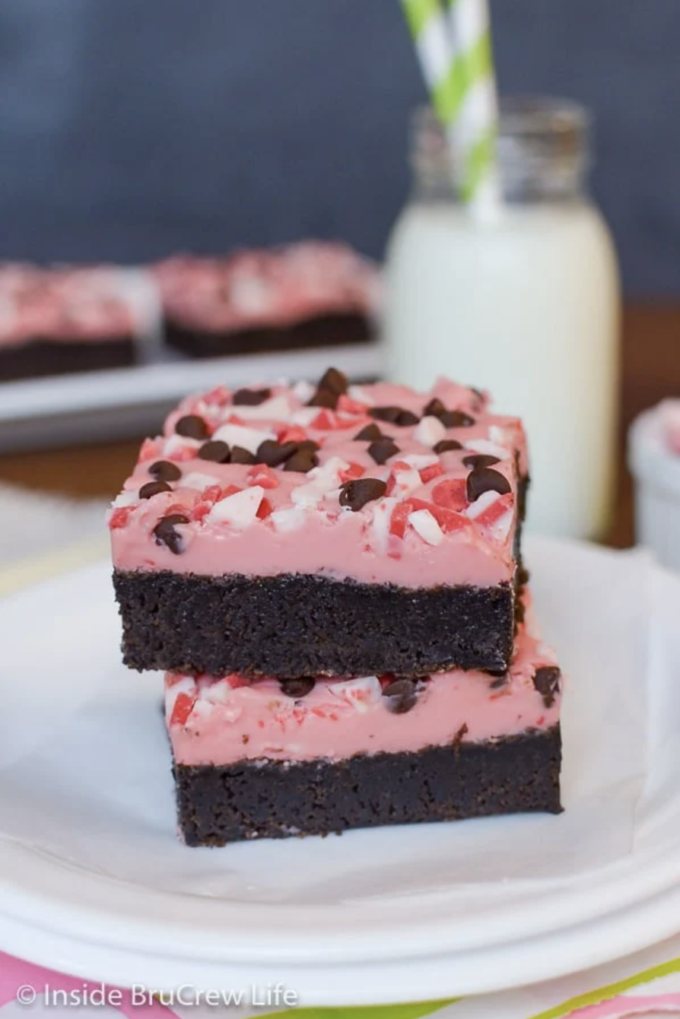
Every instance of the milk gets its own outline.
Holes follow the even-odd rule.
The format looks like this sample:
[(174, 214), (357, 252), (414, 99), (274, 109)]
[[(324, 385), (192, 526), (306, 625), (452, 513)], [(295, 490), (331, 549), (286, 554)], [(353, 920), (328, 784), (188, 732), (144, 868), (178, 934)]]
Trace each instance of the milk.
[(606, 529), (611, 511), (615, 460), (619, 288), (616, 261), (608, 230), (593, 204), (575, 197), (571, 200), (507, 203), (495, 222), (479, 224), (465, 209), (450, 200), (411, 201), (396, 223), (388, 247), (385, 334), (391, 377), (419, 388), (428, 389), (436, 375), (443, 374), (491, 392), (497, 411), (522, 416), (528, 432), (532, 481), (529, 502), (529, 527), (541, 532), (577, 537), (599, 537)]

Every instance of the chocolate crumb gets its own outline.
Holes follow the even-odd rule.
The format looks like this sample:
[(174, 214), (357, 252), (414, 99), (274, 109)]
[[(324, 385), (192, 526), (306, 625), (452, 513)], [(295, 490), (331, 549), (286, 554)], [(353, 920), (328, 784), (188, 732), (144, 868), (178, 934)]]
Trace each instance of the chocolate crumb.
[(179, 418), (175, 426), (175, 432), (181, 436), (199, 440), (207, 438), (209, 434), (208, 426), (203, 418), (197, 415), (191, 414)]
[(405, 713), (411, 710), (415, 705), (417, 698), (416, 684), (412, 679), (404, 678), (400, 678), (392, 681), (385, 686), (382, 691), (382, 696), (387, 698), (387, 709), (391, 712), (397, 714)]
[(257, 449), (256, 458), (258, 463), (263, 463), (271, 467), (275, 467), (280, 465), (290, 458), (299, 448), (297, 443), (292, 441), (281, 443), (274, 440), (264, 440)]
[(299, 699), (303, 698), (313, 690), (316, 682), (313, 677), (302, 676), (297, 678), (281, 679), (279, 682), (282, 692), (287, 696), (295, 699)]
[(151, 481), (144, 484), (139, 491), (139, 499), (149, 499), (158, 494), (163, 492), (172, 491), (171, 486), (164, 481)]
[(464, 449), (462, 445), (458, 440), (450, 439), (442, 439), (433, 446), (433, 451), (439, 455), (445, 452)]
[(390, 458), (400, 452), (399, 448), (391, 438), (387, 437), (382, 438), (372, 442), (369, 446), (367, 452), (377, 464), (382, 465)]
[(157, 544), (162, 545), (166, 545), (172, 553), (178, 555), (183, 551), (183, 544), (181, 536), (175, 529), (175, 525), (185, 524), (189, 522), (188, 518), (182, 514), (172, 514), (161, 518), (154, 528), (153, 533)]
[(246, 388), (242, 388), (233, 393), (232, 402), (234, 405), (249, 406), (258, 406), (270, 398), (271, 394), (271, 389), (265, 388), (259, 390)]
[(180, 479), (182, 475), (182, 471), (175, 463), (165, 460), (161, 460), (153, 463), (149, 468), (149, 474), (153, 476), (156, 480), (167, 482), (176, 481)]
[(386, 491), (386, 483), (378, 479), (372, 478), (363, 478), (351, 481), (342, 485), (339, 499), (340, 505), (348, 507), (355, 513), (368, 503), (382, 497)]
[(510, 484), (504, 475), (490, 467), (482, 467), (472, 470), (467, 479), (467, 498), (470, 503), (475, 502), (484, 492), (495, 491), (502, 495), (511, 492)]
[(241, 740), (244, 745), (248, 743), (249, 741), (249, 735), (247, 734), (242, 734)]
[(221, 463), (228, 463), (230, 456), (230, 447), (226, 442), (219, 440), (212, 440), (203, 444), (198, 451), (197, 456), (201, 459), (212, 462)]
[(459, 747), (462, 743), (465, 736), (468, 732), (468, 727), (467, 723), (463, 723), (458, 730), (455, 735), (452, 741), (452, 746), (455, 748)]
[(384, 438), (383, 434), (377, 424), (372, 423), (365, 426), (354, 437), (354, 441), (374, 441)]
[(537, 669), (533, 679), (533, 683), (536, 690), (542, 695), (544, 704), (546, 708), (552, 707), (560, 690), (561, 672), (558, 667), (551, 667), (545, 666)]
[(489, 689), (494, 690), (499, 689), (506, 685), (508, 677), (506, 672), (504, 672), (495, 677), (491, 683)]
[(252, 464), (256, 463), (256, 457), (248, 450), (239, 446), (234, 446), (231, 451), (230, 462), (233, 464)]
[(463, 457), (463, 464), (470, 468), (490, 467), (500, 462), (500, 458), (498, 457), (486, 454), (474, 454)]

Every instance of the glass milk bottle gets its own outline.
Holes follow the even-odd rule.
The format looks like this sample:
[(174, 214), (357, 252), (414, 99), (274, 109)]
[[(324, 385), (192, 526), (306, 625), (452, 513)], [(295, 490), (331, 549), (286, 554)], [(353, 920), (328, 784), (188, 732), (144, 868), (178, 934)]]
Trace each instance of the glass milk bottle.
[(532, 485), (529, 502), (529, 527), (543, 532), (585, 538), (601, 537), (609, 521), (614, 479), (619, 315), (619, 287), (616, 258), (607, 227), (584, 189), (589, 162), (587, 113), (581, 107), (560, 101), (530, 100), (502, 103), (498, 147), (499, 168), (505, 200), (497, 216), (480, 222), (456, 199), (455, 171), (442, 132), (429, 111), (419, 111), (414, 122), (413, 152), (414, 192), (392, 231), (387, 253), (387, 296), (384, 329), (391, 378), (425, 389), (441, 373), (491, 392), (496, 411), (523, 416), (529, 435)]

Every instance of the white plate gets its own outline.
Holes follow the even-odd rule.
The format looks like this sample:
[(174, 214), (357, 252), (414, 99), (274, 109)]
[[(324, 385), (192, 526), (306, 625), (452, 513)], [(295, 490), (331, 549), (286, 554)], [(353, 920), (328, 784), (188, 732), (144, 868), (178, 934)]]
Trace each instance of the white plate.
[(304, 1004), (350, 1004), (413, 1000), (495, 990), (585, 968), (651, 944), (677, 929), (680, 903), (680, 793), (678, 789), (680, 694), (667, 679), (679, 673), (680, 641), (675, 623), (680, 581), (649, 566), (645, 560), (583, 546), (534, 541), (528, 544), (538, 613), (572, 677), (565, 707), (565, 814), (354, 832), (339, 837), (241, 844), (219, 851), (186, 849), (174, 838), (172, 793), (157, 677), (128, 674), (118, 663), (118, 626), (105, 563), (42, 584), (0, 604), (3, 663), (0, 682), (0, 948), (92, 979), (170, 988), (183, 981), (209, 988), (281, 981), (303, 995)]
[(207, 390), (220, 382), (235, 388), (253, 381), (273, 382), (283, 377), (317, 379), (332, 364), (356, 379), (375, 377), (384, 371), (384, 356), (378, 343), (370, 343), (267, 354), (191, 360), (162, 348), (154, 341), (142, 346), (147, 362), (135, 367), (4, 383), (0, 384), (0, 452), (40, 447), (47, 448), (74, 441), (79, 443), (135, 436), (157, 430), (165, 415), (189, 391)]

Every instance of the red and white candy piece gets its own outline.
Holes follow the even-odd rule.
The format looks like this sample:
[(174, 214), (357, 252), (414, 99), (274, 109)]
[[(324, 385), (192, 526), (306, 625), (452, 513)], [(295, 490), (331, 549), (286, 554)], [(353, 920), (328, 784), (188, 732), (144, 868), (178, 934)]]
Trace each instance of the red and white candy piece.
[(432, 447), (446, 436), (446, 428), (439, 419), (431, 415), (427, 415), (421, 419), (413, 433), (413, 438), (424, 445)]
[(255, 485), (237, 492), (215, 503), (206, 518), (207, 523), (225, 523), (235, 529), (245, 529), (255, 521), (264, 493), (262, 486)]
[(166, 677), (165, 705), (166, 719), (170, 726), (179, 725), (185, 725), (191, 713), (197, 697), (197, 688), (195, 678), (188, 676)]
[(504, 541), (510, 530), (513, 519), (513, 512), (514, 496), (510, 493), (502, 495), (494, 491), (486, 491), (466, 510), (466, 515), (475, 521), (476, 526), (485, 530), (497, 541)]
[[(264, 440), (277, 440), (274, 432), (268, 429), (258, 429), (232, 423), (228, 423), (219, 427), (212, 436), (213, 440), (222, 440), (232, 447), (237, 446), (245, 449), (254, 454)], [(239, 412), (243, 409), (239, 406)]]
[(369, 708), (380, 700), (382, 693), (380, 682), (376, 676), (367, 676), (328, 685), (329, 689), (333, 694), (342, 699), (353, 707), (360, 713), (366, 712)]
[(444, 534), (436, 519), (428, 509), (418, 509), (408, 515), (408, 522), (425, 542), (430, 545), (435, 546), (439, 545), (443, 540)]

